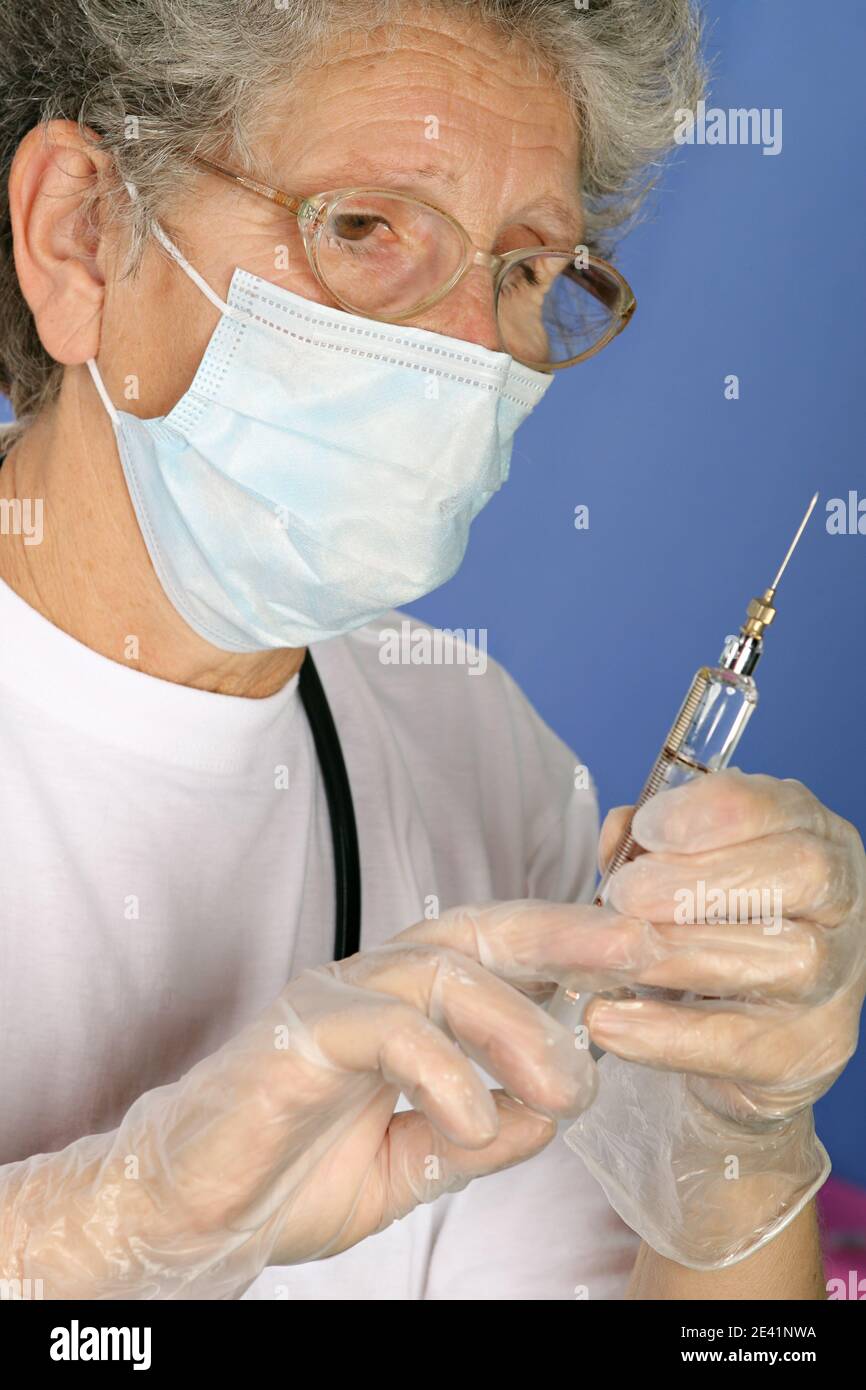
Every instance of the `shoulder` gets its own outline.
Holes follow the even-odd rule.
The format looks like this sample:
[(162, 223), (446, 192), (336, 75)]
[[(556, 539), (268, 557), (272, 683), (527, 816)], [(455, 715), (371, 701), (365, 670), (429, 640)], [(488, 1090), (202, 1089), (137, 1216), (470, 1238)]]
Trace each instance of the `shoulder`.
[(451, 806), (455, 825), (484, 824), (489, 848), (508, 845), (520, 861), (525, 891), (555, 898), (585, 891), (593, 878), (597, 822), (596, 790), (576, 753), (548, 726), (508, 672), (487, 653), (486, 631), (438, 629), (393, 610), (376, 622), (313, 650), (329, 695), (340, 711), (339, 728), (364, 745), (368, 758), (373, 744), (410, 777), (417, 797), (426, 805)]
[[(353, 679), (366, 689), (385, 713), (395, 736), (409, 736), (417, 746), (435, 747), (445, 760), (458, 757), (470, 748), (483, 755), (496, 753), (499, 759), (535, 757), (574, 765), (574, 755), (544, 722), (508, 672), (488, 654), (485, 629), (440, 629), (393, 610), (378, 620), (326, 646), (333, 649), (339, 644), (342, 668), (351, 667)], [(336, 656), (338, 652), (316, 648), (316, 658)]]

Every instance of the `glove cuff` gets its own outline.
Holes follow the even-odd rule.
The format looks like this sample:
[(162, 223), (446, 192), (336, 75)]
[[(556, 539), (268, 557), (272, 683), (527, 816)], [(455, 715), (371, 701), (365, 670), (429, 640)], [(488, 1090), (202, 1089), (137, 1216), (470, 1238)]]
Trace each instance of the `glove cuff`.
[(688, 1090), (686, 1075), (653, 1070), (607, 1053), (599, 1064), (599, 1090), (594, 1102), (563, 1135), (602, 1187), (613, 1209), (648, 1245), (667, 1258), (695, 1270), (722, 1269), (749, 1257), (776, 1237), (817, 1193), (832, 1171), (828, 1153), (816, 1135), (811, 1107), (758, 1131), (745, 1131), (724, 1123), (716, 1133), (707, 1126), (707, 1111)]

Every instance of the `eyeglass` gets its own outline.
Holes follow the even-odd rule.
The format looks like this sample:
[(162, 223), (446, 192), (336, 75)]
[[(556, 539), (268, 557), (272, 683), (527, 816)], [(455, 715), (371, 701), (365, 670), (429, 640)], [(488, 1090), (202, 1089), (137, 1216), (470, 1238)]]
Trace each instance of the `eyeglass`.
[(520, 363), (537, 370), (550, 371), (572, 366), (596, 354), (624, 329), (635, 311), (636, 299), (626, 280), (613, 266), (582, 248), (532, 247), (497, 255), (478, 248), (453, 216), (418, 198), (395, 190), (361, 187), (342, 188), (304, 197), (289, 194), (203, 157), (195, 157), (195, 164), (287, 209), (297, 220), (309, 264), (319, 283), (342, 308), (361, 316), (391, 323), (409, 320), (444, 299), (477, 264), (488, 267), (493, 277), (496, 318), (502, 348)]

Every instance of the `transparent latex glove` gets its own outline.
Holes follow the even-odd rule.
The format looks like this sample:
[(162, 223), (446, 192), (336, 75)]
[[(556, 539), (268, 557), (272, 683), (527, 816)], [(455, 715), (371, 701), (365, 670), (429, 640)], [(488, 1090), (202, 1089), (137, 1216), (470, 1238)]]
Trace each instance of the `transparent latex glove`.
[[(453, 909), (349, 960), (301, 973), (262, 1016), (176, 1082), (145, 1093), (134, 1103), (115, 1132), (85, 1137), (60, 1151), (0, 1167), (0, 1273), (7, 1278), (43, 1279), (45, 1298), (236, 1298), (266, 1265), (308, 1261), (344, 1250), (442, 1193), (463, 1188), (472, 1178), (510, 1166), (535, 1154), (555, 1136), (557, 1119), (577, 1115), (595, 1094), (595, 1064), (538, 1004), (573, 967), (574, 926), (593, 909), (524, 901)], [(489, 1090), (470, 1057), (509, 1092)], [(393, 1114), (401, 1090), (415, 1109)]]
[[(655, 986), (672, 992), (660, 998), (593, 999), (584, 1018), (593, 1040), (608, 1052), (599, 1065), (599, 1098), (565, 1136), (601, 1183), (615, 1209), (655, 1250), (685, 1265), (706, 1270), (734, 1263), (779, 1233), (820, 1187), (830, 1171), (828, 1155), (815, 1135), (811, 1107), (840, 1074), (856, 1047), (859, 1014), (866, 988), (866, 856), (855, 828), (822, 806), (800, 782), (729, 770), (662, 792), (635, 813), (634, 835), (647, 852), (620, 869), (611, 881), (608, 906), (643, 922), (613, 920), (605, 952), (595, 940), (585, 942), (583, 987)], [(623, 827), (629, 808), (620, 808), (605, 821), (599, 853), (603, 868)]]

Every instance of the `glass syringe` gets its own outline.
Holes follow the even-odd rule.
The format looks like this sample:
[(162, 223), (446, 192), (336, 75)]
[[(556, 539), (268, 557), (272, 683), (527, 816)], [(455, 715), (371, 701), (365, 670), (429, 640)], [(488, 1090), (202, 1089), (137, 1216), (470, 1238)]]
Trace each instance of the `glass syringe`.
[[(717, 667), (700, 667), (631, 813), (661, 791), (727, 767), (758, 701), (758, 692), (752, 674), (763, 650), (763, 635), (776, 616), (775, 598), (777, 587), (819, 497), (815, 493), (770, 587), (748, 604), (746, 619), (737, 635), (727, 637)], [(597, 907), (605, 904), (613, 875), (627, 862), (643, 852), (632, 836), (631, 815), (598, 886), (594, 902)], [(548, 1008), (567, 1026), (580, 1027), (590, 995), (560, 986)], [(605, 991), (605, 997), (680, 997), (680, 993), (636, 985), (627, 990)], [(600, 1049), (592, 1046), (593, 1055), (600, 1055)]]

